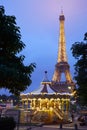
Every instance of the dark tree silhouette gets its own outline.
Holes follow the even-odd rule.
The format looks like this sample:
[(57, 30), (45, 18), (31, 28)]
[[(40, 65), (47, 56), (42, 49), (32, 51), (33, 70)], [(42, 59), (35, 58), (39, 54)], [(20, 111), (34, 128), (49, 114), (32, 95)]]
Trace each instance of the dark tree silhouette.
[(77, 83), (79, 87), (77, 93), (78, 91), (79, 101), (82, 105), (87, 105), (87, 33), (85, 33), (84, 37), (84, 41), (80, 42), (76, 42), (72, 45), (71, 50), (73, 55), (77, 61), (75, 65), (75, 76), (74, 77), (77, 82)]
[(27, 88), (31, 83), (32, 82), (31, 77), (32, 72), (34, 71), (35, 65), (36, 64), (32, 63), (30, 65), (26, 66), (25, 66), (23, 62), (25, 57), (24, 55), (19, 55), (20, 52), (25, 48), (25, 44), (21, 41), (21, 36), (20, 29), (16, 24), (16, 20), (15, 16), (11, 16), (5, 15), (5, 10), (3, 6), (0, 6), (0, 88), (5, 88), (9, 89), (10, 92), (16, 95), (20, 94), (20, 92), (21, 92), (27, 89)]

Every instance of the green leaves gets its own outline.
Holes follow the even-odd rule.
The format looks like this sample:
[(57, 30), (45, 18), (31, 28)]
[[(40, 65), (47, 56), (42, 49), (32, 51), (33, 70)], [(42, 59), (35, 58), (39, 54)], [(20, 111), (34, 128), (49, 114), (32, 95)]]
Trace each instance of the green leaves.
[[(77, 58), (77, 61), (74, 66), (75, 68), (75, 76), (74, 77), (77, 82), (77, 83), (79, 86), (78, 92), (80, 100), (81, 100), (80, 102), (80, 103), (84, 103), (82, 104), (87, 105), (87, 101), (86, 103), (87, 99), (87, 95), (84, 94), (87, 93), (87, 33), (85, 33), (84, 38), (84, 42), (76, 42), (72, 45), (71, 49), (72, 53), (75, 58), (76, 60)], [(82, 101), (83, 100), (84, 98), (84, 101)]]
[[(72, 45), (71, 49), (73, 56), (77, 59), (81, 58), (84, 54), (85, 55), (87, 56), (87, 44), (86, 44), (83, 42), (76, 42)], [(83, 54), (83, 55), (82, 56), (82, 54)]]
[(25, 66), (23, 62), (25, 57), (24, 55), (18, 55), (18, 53), (19, 53), (25, 48), (25, 44), (21, 41), (21, 36), (20, 29), (16, 24), (16, 20), (15, 16), (9, 16), (5, 15), (5, 11), (3, 6), (0, 6), (0, 86), (1, 88), (5, 88), (9, 89), (10, 92), (15, 94), (17, 95), (21, 92), (27, 89), (27, 88), (31, 83), (31, 75), (34, 70), (35, 66), (34, 62), (27, 66)]
[(1, 44), (0, 42), (1, 46), (0, 44), (0, 49), (5, 50), (7, 53), (11, 53), (15, 54), (20, 52), (25, 46), (25, 45), (21, 40), (20, 28), (16, 26), (16, 21), (14, 20), (16, 20), (15, 16), (7, 16), (2, 12), (6, 12), (2, 10), (4, 10), (4, 8), (1, 8), (0, 11), (0, 15), (2, 13), (1, 17), (2, 16), (1, 18), (0, 16), (0, 40)]

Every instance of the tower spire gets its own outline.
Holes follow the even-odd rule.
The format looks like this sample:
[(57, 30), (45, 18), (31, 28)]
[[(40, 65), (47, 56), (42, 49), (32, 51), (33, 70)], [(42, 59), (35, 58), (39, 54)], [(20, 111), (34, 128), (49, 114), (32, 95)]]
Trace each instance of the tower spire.
[(67, 62), (66, 48), (65, 34), (64, 25), (65, 18), (63, 14), (63, 12), (61, 12), (61, 15), (59, 17), (60, 25), (59, 38), (59, 44), (58, 53), (58, 57), (57, 62)]
[(61, 7), (61, 15), (63, 15), (63, 7)]

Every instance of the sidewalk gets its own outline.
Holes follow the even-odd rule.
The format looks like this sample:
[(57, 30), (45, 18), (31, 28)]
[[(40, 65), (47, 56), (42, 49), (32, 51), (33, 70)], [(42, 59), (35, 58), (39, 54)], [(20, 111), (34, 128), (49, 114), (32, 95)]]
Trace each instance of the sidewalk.
[[(74, 125), (73, 127), (71, 126), (72, 127), (68, 126), (64, 126), (66, 125), (62, 126), (62, 128), (60, 129), (60, 126), (58, 125), (45, 125), (42, 127), (37, 127), (35, 126), (31, 127), (31, 129), (30, 130), (75, 130), (75, 129)], [(16, 128), (15, 130), (26, 130), (30, 127), (26, 126), (23, 126), (21, 127), (20, 125), (19, 129)], [(87, 130), (87, 126), (78, 126), (78, 129), (77, 130)]]

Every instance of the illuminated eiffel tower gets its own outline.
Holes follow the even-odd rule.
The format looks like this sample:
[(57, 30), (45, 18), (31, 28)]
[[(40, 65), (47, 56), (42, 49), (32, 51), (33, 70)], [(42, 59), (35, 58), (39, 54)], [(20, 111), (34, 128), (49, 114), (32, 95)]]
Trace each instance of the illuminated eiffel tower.
[[(71, 89), (75, 88), (74, 87), (74, 83), (71, 76), (70, 71), (70, 67), (67, 60), (66, 48), (65, 33), (64, 28), (64, 24), (65, 18), (63, 13), (61, 10), (61, 15), (59, 17), (60, 24), (59, 39), (58, 54), (57, 62), (55, 66), (55, 69), (54, 74), (52, 80), (52, 86), (55, 86), (56, 84), (56, 90), (58, 85), (59, 86), (61, 84), (68, 86), (71, 86)], [(65, 76), (65, 81), (63, 81), (65, 82), (61, 81), (62, 74), (66, 75)]]

